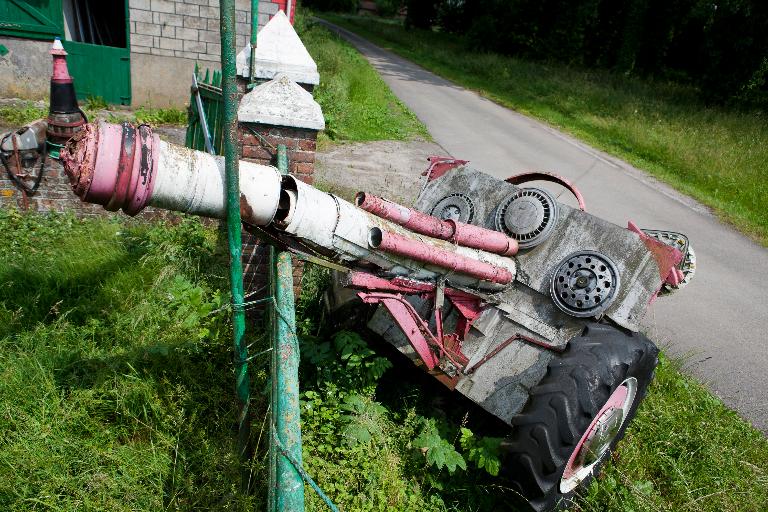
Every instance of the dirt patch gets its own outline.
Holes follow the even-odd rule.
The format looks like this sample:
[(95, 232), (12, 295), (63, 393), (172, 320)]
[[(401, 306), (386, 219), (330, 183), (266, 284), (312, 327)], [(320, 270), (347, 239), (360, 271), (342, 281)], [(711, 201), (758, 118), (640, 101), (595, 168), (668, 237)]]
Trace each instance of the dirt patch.
[(364, 191), (383, 196), (397, 202), (408, 205), (412, 205), (420, 191), (425, 178), (420, 175), (428, 166), (427, 157), (431, 155), (447, 156), (445, 152), (438, 144), (422, 141), (408, 142), (386, 141), (378, 141), (367, 143), (352, 143), (335, 145), (327, 150), (317, 153), (316, 158), (315, 179), (318, 187), (335, 193), (350, 201), (358, 191)]

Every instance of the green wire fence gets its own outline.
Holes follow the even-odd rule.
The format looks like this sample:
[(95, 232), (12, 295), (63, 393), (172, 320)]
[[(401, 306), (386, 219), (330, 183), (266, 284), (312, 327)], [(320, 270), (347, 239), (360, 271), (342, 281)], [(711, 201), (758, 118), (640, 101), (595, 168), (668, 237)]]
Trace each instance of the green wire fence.
[[(213, 152), (225, 158), (227, 233), (230, 258), (230, 279), (233, 321), (233, 341), (236, 381), (236, 392), (239, 405), (238, 452), (243, 463), (247, 461), (250, 430), (250, 385), (247, 347), (244, 340), (246, 324), (243, 284), (241, 219), (239, 206), (238, 123), (237, 119), (238, 93), (236, 81), (235, 0), (220, 0), (220, 23), (222, 54), (222, 71), (206, 71), (204, 77), (196, 65), (195, 72), (196, 85), (192, 91), (186, 146), (198, 150), (206, 150), (206, 125)], [(270, 248), (269, 264), (271, 297), (262, 300), (273, 304), (269, 311), (272, 348), (272, 389), (270, 403), (269, 495), (267, 508), (272, 512), (300, 512), (304, 510), (304, 482), (311, 486), (333, 512), (338, 509), (303, 469), (298, 377), (299, 347), (296, 331), (291, 253)], [(258, 24), (258, 0), (251, 0), (251, 70), (253, 70)], [(288, 171), (288, 157), (285, 145), (278, 145), (277, 150), (278, 169), (285, 175)], [(244, 471), (242, 488), (247, 491), (249, 475)]]

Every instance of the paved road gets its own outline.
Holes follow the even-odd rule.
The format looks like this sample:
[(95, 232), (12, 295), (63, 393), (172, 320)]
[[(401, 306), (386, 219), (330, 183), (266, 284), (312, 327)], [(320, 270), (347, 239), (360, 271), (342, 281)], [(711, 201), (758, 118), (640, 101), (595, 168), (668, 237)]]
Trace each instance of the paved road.
[[(687, 368), (730, 406), (764, 432), (768, 433), (768, 352), (765, 328), (768, 317), (768, 251), (718, 221), (703, 206), (656, 181), (627, 163), (607, 155), (545, 125), (494, 103), (437, 76), (338, 27), (334, 27), (363, 53), (398, 97), (424, 122), (437, 143), (450, 155), (471, 161), (476, 168), (501, 178), (526, 170), (554, 170), (575, 181), (585, 197), (590, 212), (621, 225), (631, 219), (643, 227), (676, 230), (689, 235), (697, 255), (698, 273), (688, 287), (673, 296), (658, 300), (645, 320), (649, 335), (670, 352), (689, 356)], [(569, 202), (565, 193), (559, 199)]]

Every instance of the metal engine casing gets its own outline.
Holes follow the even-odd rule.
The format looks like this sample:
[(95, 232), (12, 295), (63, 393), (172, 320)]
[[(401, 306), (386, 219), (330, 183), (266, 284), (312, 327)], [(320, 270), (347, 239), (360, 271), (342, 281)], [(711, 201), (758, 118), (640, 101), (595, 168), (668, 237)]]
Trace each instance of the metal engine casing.
[[(565, 348), (569, 340), (579, 335), (593, 318), (578, 318), (567, 314), (555, 305), (550, 294), (550, 283), (557, 266), (568, 256), (579, 251), (594, 251), (606, 256), (614, 263), (620, 275), (621, 285), (603, 316), (631, 331), (637, 331), (646, 309), (659, 290), (661, 270), (639, 234), (559, 202), (551, 233), (537, 245), (516, 254), (517, 272), (514, 283), (501, 292), (474, 293), (482, 298), (485, 309), (472, 325), (463, 342), (462, 350), (469, 359), (468, 368), (472, 367), (516, 334), (528, 337), (552, 348), (520, 340), (509, 343), (468, 374), (459, 374), (455, 389), (508, 424), (521, 410), (530, 396), (528, 390), (541, 380), (557, 350)], [(469, 223), (496, 230), (499, 205), (521, 188), (463, 165), (428, 182), (414, 204), (415, 209), (431, 214), (438, 203), (448, 196), (459, 194), (471, 202), (473, 210)], [(367, 326), (419, 366), (423, 364), (400, 328), (384, 308), (379, 306)], [(432, 305), (430, 301), (409, 295), (408, 300), (423, 318), (429, 318)], [(454, 326), (458, 316), (452, 306), (444, 312), (446, 330)], [(337, 289), (333, 302), (337, 305), (354, 295)]]

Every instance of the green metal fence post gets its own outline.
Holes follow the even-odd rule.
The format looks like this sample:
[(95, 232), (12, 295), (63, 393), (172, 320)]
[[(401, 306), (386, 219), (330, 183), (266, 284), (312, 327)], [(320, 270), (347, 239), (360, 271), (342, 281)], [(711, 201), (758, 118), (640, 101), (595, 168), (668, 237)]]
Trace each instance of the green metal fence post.
[(258, 13), (259, 0), (251, 0), (251, 31), (250, 44), (251, 48), (250, 61), (250, 74), (249, 79), (252, 83), (255, 79), (256, 56), (258, 25), (259, 11)]
[[(245, 323), (243, 284), (242, 251), (238, 156), (237, 119), (238, 93), (236, 83), (235, 12), (235, 0), (220, 0), (220, 20), (223, 106), (224, 112), (223, 141), (225, 161), (227, 232), (230, 257), (230, 282), (233, 305), (233, 335), (235, 359), (236, 391), (240, 407), (239, 416), (238, 442), (237, 447), (241, 460), (245, 459), (250, 429), (248, 414), (250, 393), (250, 386), (247, 362), (247, 347), (244, 341)], [(247, 487), (247, 478), (244, 478), (243, 486)]]
[[(275, 373), (272, 375), (277, 384), (272, 388), (277, 391), (272, 403), (276, 435), (282, 448), (300, 465), (302, 460), (298, 374), (299, 358), (299, 348), (296, 333), (292, 262), (290, 253), (286, 251), (279, 251), (273, 261), (274, 267), (273, 271), (276, 308), (274, 317), (276, 327), (274, 331)], [(299, 471), (287, 457), (277, 453), (276, 470), (276, 493), (274, 505), (278, 512), (304, 512), (304, 485)], [(278, 145), (278, 168), (283, 174), (287, 174), (288, 168), (287, 151), (285, 145)], [(278, 450), (281, 448), (272, 444), (272, 450)]]

